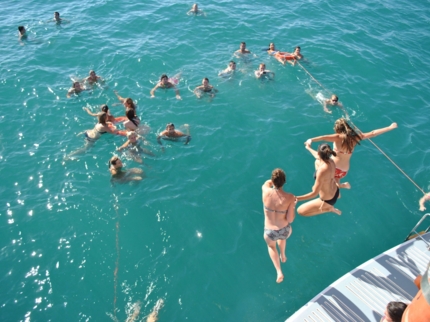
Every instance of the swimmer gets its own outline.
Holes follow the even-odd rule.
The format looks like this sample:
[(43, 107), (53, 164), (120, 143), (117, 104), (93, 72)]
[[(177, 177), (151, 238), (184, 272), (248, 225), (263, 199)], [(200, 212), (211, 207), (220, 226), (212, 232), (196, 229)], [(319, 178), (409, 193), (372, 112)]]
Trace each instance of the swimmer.
[[(281, 283), (284, 278), (281, 267), (281, 262), (284, 263), (288, 260), (285, 253), (286, 245), (286, 239), (290, 237), (292, 230), (291, 224), (295, 218), (295, 212), (296, 200), (295, 196), (282, 190), (286, 180), (286, 176), (284, 171), (278, 168), (272, 171), (271, 179), (266, 181), (262, 187), (262, 198), (265, 218), (264, 227), (264, 239), (267, 243), (269, 255), (274, 265), (277, 272), (277, 283)], [(280, 257), (278, 253), (276, 244), (279, 247)]]
[(156, 304), (153, 310), (148, 316), (146, 322), (156, 322), (158, 319), (158, 315), (159, 311), (162, 307), (164, 303), (165, 302), (161, 299), (159, 299)]
[(430, 193), (426, 193), (419, 201), (419, 206), (420, 206), (419, 210), (421, 211), (425, 211), (426, 209), (426, 207), (424, 205), (426, 201), (430, 200)]
[(193, 4), (192, 8), (187, 12), (187, 15), (200, 15), (205, 13), (203, 11), (198, 9), (198, 5), (197, 4)]
[(331, 114), (333, 112), (327, 108), (327, 105), (333, 106), (337, 106), (341, 108), (342, 110), (343, 106), (341, 102), (339, 102), (338, 96), (337, 96), (333, 94), (331, 98), (324, 101), (323, 105), (324, 109), (324, 111)]
[(297, 46), (292, 54), (295, 58), (297, 60), (299, 60), (303, 59), (303, 55), (301, 54), (301, 50), (300, 46)]
[(174, 88), (176, 94), (176, 98), (179, 100), (181, 100), (181, 96), (180, 95), (179, 90), (176, 89), (175, 85), (171, 82), (169, 80), (167, 75), (166, 74), (162, 74), (164, 75), (161, 75), (160, 80), (157, 84), (150, 92), (151, 98), (154, 98), (155, 96), (154, 94), (156, 89), (161, 88), (167, 89), (172, 88)]
[(149, 154), (147, 155), (156, 156), (149, 150), (145, 149), (141, 147), (139, 140), (140, 136), (138, 136), (136, 132), (132, 131), (128, 131), (130, 132), (127, 132), (127, 140), (121, 147), (117, 148), (117, 151), (122, 151), (126, 149), (128, 153), (129, 156), (135, 161), (139, 163), (143, 163), (143, 161), (140, 155), (142, 153)]
[(348, 173), (350, 166), (350, 160), (355, 147), (361, 140), (370, 139), (397, 128), (397, 123), (393, 123), (388, 127), (377, 129), (367, 133), (362, 133), (358, 134), (347, 122), (343, 117), (335, 121), (334, 128), (336, 134), (327, 135), (311, 138), (306, 141), (310, 146), (313, 142), (324, 141), (333, 142), (333, 150), (337, 153), (332, 158), (336, 166), (335, 173), (335, 178), (337, 185), (341, 188), (350, 189), (350, 184), (348, 182), (340, 183), (340, 179), (344, 178)]
[(134, 109), (130, 108), (126, 110), (126, 114), (127, 120), (125, 120), (123, 124), (127, 131), (134, 131), (138, 129), (140, 122), (139, 118), (136, 116), (135, 111)]
[(301, 201), (313, 198), (319, 195), (319, 198), (307, 202), (299, 207), (296, 211), (302, 216), (314, 216), (329, 212), (332, 212), (338, 215), (341, 215), (341, 211), (333, 207), (339, 197), (339, 188), (336, 183), (335, 178), (335, 172), (336, 166), (331, 156), (336, 156), (336, 152), (333, 151), (328, 144), (322, 144), (318, 147), (318, 151), (313, 150), (308, 142), (306, 142), (304, 147), (320, 162), (315, 162), (315, 166), (316, 170), (314, 174), (315, 182), (310, 193), (297, 197), (297, 201)]
[(275, 75), (275, 73), (269, 70), (266, 70), (266, 65), (263, 63), (262, 63), (259, 65), (259, 69), (255, 71), (255, 75), (257, 79), (262, 79), (266, 78), (269, 79), (273, 79)]
[(196, 98), (200, 98), (202, 97), (204, 93), (206, 93), (211, 97), (213, 98), (218, 91), (218, 90), (211, 85), (209, 85), (209, 79), (207, 78), (203, 78), (202, 83), (202, 85), (196, 87), (193, 92), (198, 97)]
[(84, 81), (90, 83), (88, 84), (92, 85), (97, 82), (103, 82), (103, 80), (100, 76), (96, 75), (95, 71), (90, 69), (89, 76), (84, 79)]
[(26, 30), (24, 26), (18, 26), (19, 36), (19, 40), (23, 40), (27, 39), (27, 37)]
[(67, 96), (67, 98), (70, 98), (72, 94), (76, 94), (76, 95), (82, 92), (82, 91), (89, 90), (81, 85), (82, 84), (78, 82), (74, 82), (72, 86), (68, 91)]
[(118, 156), (114, 156), (108, 161), (109, 170), (112, 176), (112, 181), (120, 183), (123, 183), (131, 181), (138, 181), (142, 180), (142, 178), (143, 170), (138, 168), (132, 168), (128, 170), (124, 170), (123, 168), (123, 164), (121, 160)]
[(47, 21), (50, 22), (54, 22), (58, 24), (64, 23), (65, 22), (69, 22), (69, 20), (64, 19), (60, 18), (60, 13), (58, 12), (54, 12), (54, 18), (50, 20)]
[(241, 57), (236, 55), (250, 54), (251, 52), (247, 49), (246, 48), (246, 44), (245, 42), (241, 42), (240, 44), (240, 48), (236, 51), (235, 51), (234, 55), (237, 57)]
[(107, 114), (103, 112), (98, 115), (98, 122), (93, 129), (82, 132), (77, 135), (84, 134), (85, 138), (85, 146), (69, 154), (65, 159), (66, 160), (75, 155), (84, 153), (93, 146), (96, 141), (105, 133), (110, 133), (118, 136), (118, 132), (111, 122), (107, 122)]
[(161, 138), (165, 139), (166, 140), (174, 140), (181, 137), (185, 137), (185, 141), (184, 145), (187, 145), (191, 139), (191, 137), (189, 133), (189, 125), (187, 124), (184, 125), (185, 128), (187, 133), (185, 134), (182, 132), (175, 129), (175, 125), (172, 123), (168, 123), (165, 130), (160, 133), (157, 137), (157, 142), (161, 145), (162, 145)]
[(114, 92), (118, 99), (124, 106), (126, 110), (131, 108), (132, 109), (136, 110), (136, 106), (134, 102), (131, 98), (127, 98), (121, 97), (118, 93), (118, 91), (114, 90)]
[(84, 107), (84, 108), (88, 114), (95, 117), (99, 116), (103, 112), (107, 114), (107, 122), (115, 123), (118, 122), (124, 121), (128, 118), (126, 117), (114, 117), (114, 116), (110, 114), (109, 107), (105, 104), (101, 106), (101, 112), (97, 113), (92, 113), (89, 109)]
[(236, 62), (232, 61), (230, 61), (228, 67), (224, 70), (219, 73), (218, 76), (224, 76), (233, 74), (236, 70)]
[(274, 43), (270, 43), (269, 45), (269, 49), (267, 50), (268, 54), (273, 56), (280, 62), (284, 65), (287, 62), (293, 65), (295, 64), (294, 60), (296, 59), (294, 55), (290, 53), (286, 52), (282, 52), (275, 49), (275, 45)]

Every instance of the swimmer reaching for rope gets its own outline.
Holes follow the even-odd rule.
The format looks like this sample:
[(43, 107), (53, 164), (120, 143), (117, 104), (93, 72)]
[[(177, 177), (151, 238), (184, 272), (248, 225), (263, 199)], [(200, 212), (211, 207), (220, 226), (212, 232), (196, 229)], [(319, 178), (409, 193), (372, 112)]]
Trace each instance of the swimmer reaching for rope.
[(334, 127), (336, 134), (320, 136), (309, 139), (305, 142), (310, 146), (313, 142), (324, 141), (333, 142), (333, 149), (336, 153), (332, 158), (336, 166), (335, 173), (335, 178), (337, 185), (341, 188), (350, 189), (351, 185), (347, 182), (341, 184), (339, 180), (346, 176), (349, 170), (351, 157), (355, 147), (362, 140), (369, 139), (377, 136), (397, 128), (397, 123), (393, 123), (388, 127), (377, 129), (367, 133), (362, 133), (358, 134), (347, 122), (345, 118), (341, 118), (336, 121)]

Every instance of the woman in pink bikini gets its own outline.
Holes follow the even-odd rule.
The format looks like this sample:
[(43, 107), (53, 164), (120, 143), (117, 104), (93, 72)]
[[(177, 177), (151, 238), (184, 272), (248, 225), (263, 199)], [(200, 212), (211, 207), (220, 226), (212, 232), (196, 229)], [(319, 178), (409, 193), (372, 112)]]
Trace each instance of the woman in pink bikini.
[[(306, 141), (309, 145), (313, 142), (324, 141), (333, 142), (333, 151), (335, 151), (337, 155), (332, 157), (332, 158), (336, 165), (335, 174), (335, 178), (337, 185), (341, 188), (350, 189), (351, 185), (347, 182), (341, 184), (339, 180), (346, 176), (349, 170), (352, 153), (356, 145), (360, 143), (361, 140), (369, 139), (377, 136), (397, 128), (397, 123), (393, 123), (389, 126), (384, 128), (374, 130), (370, 132), (358, 134), (347, 122), (345, 118), (341, 118), (336, 120), (334, 128), (336, 134), (326, 135), (309, 139)], [(319, 161), (320, 160), (316, 160), (316, 166)]]

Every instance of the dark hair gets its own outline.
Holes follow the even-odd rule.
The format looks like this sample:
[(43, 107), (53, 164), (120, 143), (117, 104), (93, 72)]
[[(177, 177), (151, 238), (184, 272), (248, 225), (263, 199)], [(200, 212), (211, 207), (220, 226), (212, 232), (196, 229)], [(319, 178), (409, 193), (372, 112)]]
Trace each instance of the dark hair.
[(237, 62), (233, 61), (228, 62), (230, 63), (237, 64), (235, 63)]
[(110, 169), (111, 165), (116, 165), (116, 163), (119, 159), (120, 160), (118, 156), (113, 156), (108, 162), (108, 166)]
[(362, 139), (360, 135), (356, 133), (356, 132), (347, 122), (344, 118), (341, 118), (337, 120), (336, 119), (334, 128), (335, 132), (340, 134), (344, 134), (345, 136), (342, 141), (342, 149), (346, 149), (346, 153), (347, 152), (351, 154), (356, 144), (360, 144), (360, 142)]
[(104, 125), (106, 125), (107, 115), (105, 112), (101, 112), (103, 113), (98, 114), (98, 122)]
[(101, 110), (106, 113), (107, 113), (109, 109), (107, 105), (105, 104), (101, 106)]
[(209, 79), (206, 77), (204, 78), (203, 79), (203, 80), (207, 80), (209, 83)]
[(241, 42), (241, 44), (245, 44), (246, 46), (246, 42)]
[(320, 144), (318, 148), (318, 154), (321, 159), (325, 162), (326, 162), (330, 159), (331, 155), (336, 156), (336, 152), (334, 152), (328, 144), (324, 143), (322, 144)]
[(167, 78), (168, 80), (168, 76), (166, 74), (162, 74), (160, 78), (160, 82), (163, 78)]
[(18, 29), (21, 33), (24, 29), (25, 30), (24, 26), (18, 26)]
[(176, 126), (172, 123), (167, 123), (166, 125), (166, 129), (171, 126), (175, 127)]
[(405, 310), (407, 306), (408, 305), (402, 302), (389, 302), (387, 306), (387, 312), (389, 316), (392, 320), (394, 322), (401, 322), (403, 313)]
[(60, 16), (60, 13), (56, 11), (53, 13), (57, 15)]
[(295, 49), (300, 49), (301, 51), (301, 47), (300, 46), (296, 46), (298, 47), (295, 47)]
[(284, 185), (286, 181), (286, 177), (285, 173), (282, 169), (278, 168), (277, 168), (273, 170), (272, 173), (271, 179), (273, 183), (276, 188), (280, 188)]
[(137, 127), (138, 127), (138, 123), (135, 121), (136, 113), (135, 115), (135, 110), (131, 108), (128, 108), (126, 111), (126, 115), (129, 120)]

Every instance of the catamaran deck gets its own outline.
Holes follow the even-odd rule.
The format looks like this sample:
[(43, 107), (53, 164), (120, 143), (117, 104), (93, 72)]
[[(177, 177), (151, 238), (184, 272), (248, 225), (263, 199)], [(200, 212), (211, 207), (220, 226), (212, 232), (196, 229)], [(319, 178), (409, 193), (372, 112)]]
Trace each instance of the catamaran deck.
[[(430, 252), (427, 248), (427, 244), (421, 238), (416, 238), (399, 245), (368, 261), (336, 281), (319, 294), (287, 320), (288, 322), (303, 321), (309, 322), (332, 321), (338, 322), (363, 321), (375, 321), (379, 322), (383, 315), (387, 303), (391, 301), (402, 301), (409, 304), (418, 291), (413, 282), (416, 276), (424, 273), (430, 260)], [(420, 237), (430, 244), (430, 232)]]

